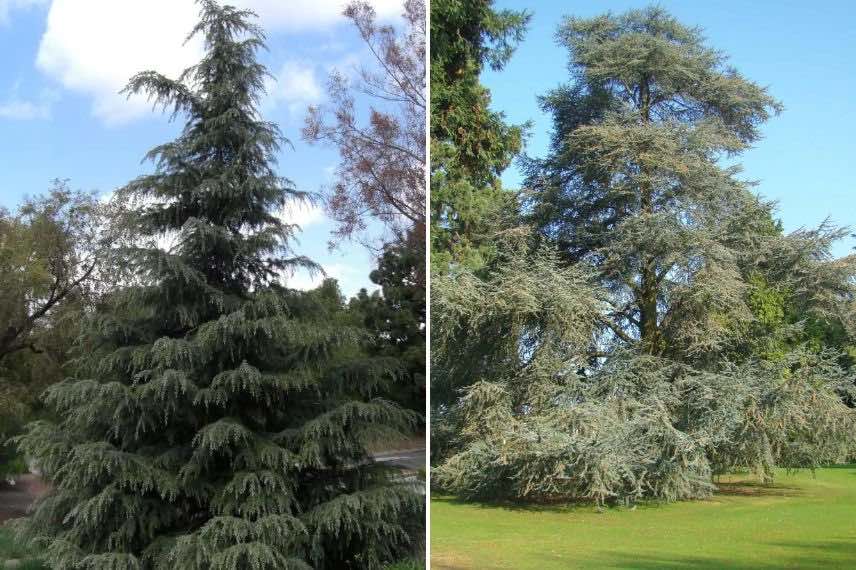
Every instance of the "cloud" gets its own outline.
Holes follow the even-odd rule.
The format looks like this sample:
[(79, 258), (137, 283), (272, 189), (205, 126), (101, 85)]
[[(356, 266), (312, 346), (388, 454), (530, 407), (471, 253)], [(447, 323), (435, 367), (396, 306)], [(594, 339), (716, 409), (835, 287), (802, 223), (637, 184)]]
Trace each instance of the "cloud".
[(182, 45), (197, 16), (197, 10), (193, 2), (168, 0), (127, 1), (103, 0), (53, 0), (48, 15), (46, 31), (42, 37), (37, 58), (37, 67), (67, 88), (93, 97), (93, 113), (109, 124), (122, 123), (148, 112), (151, 107), (142, 96), (128, 100), (118, 93), (134, 73), (153, 68), (168, 76), (175, 76), (198, 59), (202, 51), (201, 41), (197, 37), (186, 45)]
[(43, 90), (37, 99), (33, 100), (21, 98), (18, 94), (18, 87), (17, 83), (12, 89), (9, 97), (4, 100), (0, 100), (0, 118), (4, 119), (21, 120), (44, 120), (50, 118), (53, 104), (58, 98), (58, 94), (52, 90)]
[(50, 108), (44, 104), (14, 99), (0, 102), (0, 118), (21, 120), (46, 119), (50, 117)]
[(314, 205), (304, 202), (296, 202), (286, 206), (280, 214), (280, 218), (285, 222), (291, 224), (297, 224), (303, 229), (310, 225), (323, 221), (325, 217), (324, 211), (320, 206)]
[(323, 90), (318, 80), (313, 66), (297, 61), (292, 60), (284, 63), (274, 77), (269, 79), (266, 86), (267, 95), (266, 106), (273, 107), (281, 103), (286, 104), (291, 116), (302, 115), (310, 104), (318, 102), (322, 98)]
[(341, 272), (337, 266), (328, 266), (324, 268), (326, 276), (320, 273), (311, 274), (308, 270), (301, 269), (296, 271), (294, 275), (285, 277), (285, 285), (290, 288), (302, 290), (310, 290), (319, 287), (324, 279), (328, 277), (336, 278), (336, 274)]
[(311, 275), (307, 270), (298, 270), (294, 275), (285, 278), (285, 286), (301, 290), (310, 290), (319, 286), (326, 277), (336, 279), (343, 294), (348, 298), (355, 296), (362, 287), (371, 292), (380, 288), (369, 281), (368, 276), (369, 270), (364, 266), (360, 266), (335, 262), (322, 264), (327, 276), (320, 274)]
[[(253, 10), (259, 15), (261, 24), (269, 30), (302, 31), (312, 29), (327, 28), (345, 21), (342, 12), (347, 4), (348, 0), (236, 0), (234, 4)], [(403, 0), (370, 0), (380, 19), (387, 20), (400, 16), (403, 11)]]
[[(198, 60), (203, 49), (199, 37), (183, 46), (185, 37), (197, 21), (198, 5), (192, 0), (51, 0), (46, 30), (42, 37), (37, 58), (37, 67), (67, 89), (90, 96), (93, 100), (93, 113), (107, 124), (120, 124), (149, 113), (151, 107), (142, 96), (128, 101), (118, 93), (134, 73), (152, 68), (173, 78)], [(346, 0), (234, 0), (233, 4), (257, 11), (260, 24), (269, 32), (293, 32), (328, 29), (345, 21), (341, 14)], [(313, 70), (296, 62), (288, 62), (279, 74), (280, 81), (276, 88), (280, 99), (294, 109), (321, 94)], [(403, 0), (372, 0), (380, 17), (387, 20), (401, 14)], [(0, 19), (12, 7), (48, 2), (50, 0), (0, 0)]]
[(9, 21), (11, 12), (14, 10), (34, 7), (47, 4), (49, 0), (0, 0), (0, 25), (6, 25)]

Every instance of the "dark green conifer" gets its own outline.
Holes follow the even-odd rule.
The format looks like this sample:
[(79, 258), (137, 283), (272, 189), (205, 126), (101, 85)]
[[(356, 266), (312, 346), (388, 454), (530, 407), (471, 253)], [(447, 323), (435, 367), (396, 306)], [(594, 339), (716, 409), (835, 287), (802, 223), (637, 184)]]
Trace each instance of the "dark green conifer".
[(432, 272), (443, 275), (453, 264), (480, 268), (492, 257), (495, 224), (514, 210), (514, 194), (503, 190), (499, 176), (522, 147), (522, 127), (506, 125), (503, 115), (490, 109), (490, 93), (480, 82), (480, 74), (487, 65), (496, 71), (506, 64), (524, 33), (530, 17), (529, 13), (495, 9), (493, 0), (436, 0), (431, 3), (431, 51), (430, 56), (431, 90), (431, 206)]
[(370, 279), (382, 289), (370, 294), (364, 288), (350, 303), (351, 309), (360, 315), (366, 328), (373, 333), (374, 338), (368, 350), (373, 355), (395, 359), (402, 370), (398, 382), (390, 388), (390, 398), (407, 408), (422, 412), (425, 406), (426, 391), (425, 387), (426, 299), (424, 277), (425, 257), (420, 235), (411, 232), (407, 240), (387, 244), (378, 262), (378, 268), (371, 272)]
[[(201, 19), (191, 34), (205, 37), (205, 57), (175, 80), (150, 71), (132, 77), (126, 92), (144, 94), (187, 121), (179, 137), (148, 152), (156, 171), (130, 182), (119, 195), (130, 206), (129, 227), (134, 245), (121, 249), (133, 276), (83, 328), (74, 377), (49, 389), (46, 399), (59, 421), (33, 423), (18, 445), (38, 461), (53, 489), (22, 527), (22, 535), (41, 545), (50, 566), (56, 570), (183, 569), (211, 570), (378, 567), (409, 542), (401, 521), (420, 516), (422, 499), (406, 485), (396, 483), (368, 457), (364, 443), (410, 428), (415, 418), (396, 405), (372, 396), (390, 374), (383, 362), (362, 356), (359, 346), (363, 331), (348, 325), (342, 311), (333, 311), (320, 293), (300, 293), (277, 285), (282, 272), (311, 262), (290, 252), (292, 228), (277, 217), (277, 209), (303, 195), (274, 171), (275, 156), (283, 140), (276, 126), (260, 119), (256, 108), (266, 73), (255, 54), (264, 45), (262, 31), (251, 22), (252, 13), (201, 0)], [(154, 246), (166, 234), (176, 244), (167, 251)]]

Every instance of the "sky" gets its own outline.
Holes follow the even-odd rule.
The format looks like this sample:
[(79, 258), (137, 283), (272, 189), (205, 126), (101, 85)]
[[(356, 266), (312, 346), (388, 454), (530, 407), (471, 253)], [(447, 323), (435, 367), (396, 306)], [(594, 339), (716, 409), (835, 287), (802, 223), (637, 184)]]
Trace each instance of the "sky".
[[(47, 192), (53, 179), (67, 179), (71, 187), (106, 195), (140, 175), (152, 171), (152, 164), (140, 162), (151, 147), (173, 139), (182, 127), (181, 119), (170, 124), (169, 117), (154, 109), (142, 98), (129, 100), (117, 93), (134, 73), (152, 68), (173, 78), (200, 58), (200, 42), (182, 43), (196, 22), (199, 7), (191, 0), (0, 0), (0, 53), (4, 54), (0, 72), (0, 207), (14, 209), (24, 197)], [(267, 34), (269, 51), (259, 55), (274, 76), (262, 105), (262, 116), (277, 123), (294, 148), (286, 146), (279, 157), (278, 173), (292, 180), (298, 189), (315, 192), (331, 181), (339, 158), (335, 149), (308, 145), (301, 140), (300, 132), (308, 105), (325, 104), (325, 80), (334, 68), (349, 75), (370, 58), (353, 26), (340, 15), (346, 0), (233, 0), (229, 3), (255, 10)], [(353, 295), (362, 287), (373, 288), (368, 276), (374, 265), (372, 254), (360, 244), (344, 244), (332, 253), (327, 246), (333, 226), (320, 207), (293, 208), (282, 215), (304, 228), (294, 249), (321, 264), (330, 276), (338, 279), (345, 295)], [(394, 23), (402, 11), (402, 0), (371, 0), (381, 19)], [(303, 273), (292, 276), (287, 285), (308, 289), (320, 280)]]
[[(764, 138), (741, 156), (745, 179), (758, 181), (757, 191), (778, 203), (777, 213), (786, 231), (815, 227), (826, 219), (856, 231), (856, 177), (852, 176), (856, 155), (856, 2), (849, 0), (827, 0), (812, 2), (801, 0), (665, 0), (658, 3), (685, 24), (702, 27), (709, 45), (730, 55), (730, 63), (751, 80), (768, 88), (770, 93), (784, 104), (785, 110), (763, 127)], [(589, 17), (611, 11), (615, 13), (647, 6), (649, 2), (630, 0), (576, 0), (550, 1), (496, 0), (496, 8), (528, 9), (533, 15), (527, 35), (504, 70), (483, 73), (483, 83), (492, 90), (493, 108), (505, 113), (509, 123), (533, 122), (525, 152), (534, 157), (544, 157), (548, 148), (551, 120), (538, 107), (536, 97), (568, 81), (567, 53), (553, 41), (556, 29), (566, 16)], [(834, 246), (833, 256), (852, 254), (856, 239), (849, 236)], [(521, 174), (515, 164), (504, 173), (504, 184), (519, 188)]]

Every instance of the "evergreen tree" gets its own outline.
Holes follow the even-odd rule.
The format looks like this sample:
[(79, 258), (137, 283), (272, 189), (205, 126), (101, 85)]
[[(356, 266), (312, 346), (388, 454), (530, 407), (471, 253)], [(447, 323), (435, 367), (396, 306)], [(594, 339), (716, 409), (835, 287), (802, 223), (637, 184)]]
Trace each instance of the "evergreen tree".
[(415, 242), (424, 239), (411, 233), (410, 239), (402, 243), (392, 243), (387, 245), (378, 262), (378, 266), (370, 275), (372, 282), (381, 287), (381, 291), (369, 295), (364, 288), (350, 303), (350, 308), (362, 317), (362, 325), (373, 333), (373, 341), (367, 349), (374, 356), (394, 359), (401, 370), (399, 380), (390, 387), (390, 398), (413, 410), (424, 414), (426, 395), (425, 383), (426, 311), (426, 297), (425, 284), (419, 282), (424, 273), (424, 244)]
[[(129, 82), (127, 93), (143, 93), (187, 120), (179, 137), (148, 152), (157, 169), (127, 184), (119, 199), (133, 206), (127, 218), (131, 244), (121, 251), (134, 276), (111, 297), (110, 306), (91, 317), (80, 339), (74, 377), (49, 389), (45, 398), (60, 420), (34, 423), (17, 443), (38, 462), (53, 489), (22, 525), (22, 535), (42, 548), (53, 569), (252, 569), (377, 567), (408, 544), (404, 522), (418, 517), (423, 501), (409, 486), (397, 483), (368, 457), (364, 443), (409, 429), (416, 417), (391, 403), (373, 396), (391, 374), (382, 361), (364, 357), (359, 347), (363, 334), (332, 307), (324, 292), (305, 294), (278, 286), (280, 274), (310, 261), (290, 253), (291, 227), (276, 217), (276, 210), (302, 194), (274, 172), (275, 155), (283, 139), (275, 125), (261, 120), (256, 110), (266, 71), (254, 55), (263, 45), (262, 31), (251, 22), (252, 13), (201, 0), (201, 20), (192, 32), (205, 38), (205, 57), (174, 81), (154, 72), (139, 73)], [(161, 236), (172, 235), (175, 246), (166, 251), (155, 246)]]
[(724, 167), (719, 159), (735, 155), (759, 138), (759, 126), (782, 105), (730, 67), (720, 53), (704, 45), (700, 31), (681, 24), (658, 7), (587, 19), (570, 18), (559, 28), (559, 40), (569, 51), (574, 83), (556, 89), (542, 99), (542, 107), (553, 115), (555, 127), (549, 157), (530, 165), (527, 186), (533, 189), (529, 202), (540, 230), (563, 249), (569, 261), (587, 263), (597, 270), (604, 286), (612, 292), (614, 307), (602, 324), (621, 342), (640, 345), (650, 354), (694, 355), (721, 349), (730, 324), (750, 319), (742, 294), (743, 285), (737, 266), (740, 251), (736, 248), (765, 221), (748, 213), (758, 209), (736, 167)]
[(489, 109), (490, 93), (479, 81), (480, 73), (486, 65), (498, 71), (506, 64), (524, 33), (529, 17), (528, 13), (494, 9), (492, 0), (437, 0), (431, 3), (431, 41), (430, 64), (431, 86), (431, 229), (433, 274), (445, 272), (450, 263), (479, 267), (491, 257), (492, 226), (514, 208), (514, 195), (502, 190), (499, 176), (521, 148), (521, 127), (505, 125), (502, 115)]
[(658, 7), (589, 19), (570, 19), (560, 28), (559, 41), (569, 49), (574, 82), (549, 93), (541, 103), (555, 117), (551, 151), (544, 160), (530, 160), (523, 216), (534, 226), (534, 235), (518, 229), (516, 239), (499, 243), (496, 254), (481, 271), (464, 268), (432, 280), (432, 387), (447, 398), (433, 418), (434, 483), (464, 497), (631, 501), (645, 497), (669, 500), (705, 497), (714, 490), (712, 476), (737, 468), (754, 470), (764, 482), (772, 480), (775, 467), (815, 467), (850, 457), (856, 419), (841, 399), (853, 391), (839, 351), (810, 330), (814, 326), (852, 335), (853, 259), (830, 260), (827, 249), (837, 233), (827, 228), (785, 236), (772, 220), (770, 204), (762, 202), (722, 159), (735, 155), (759, 138), (759, 125), (780, 107), (767, 93), (726, 66), (724, 56), (704, 45), (699, 31), (682, 25)]

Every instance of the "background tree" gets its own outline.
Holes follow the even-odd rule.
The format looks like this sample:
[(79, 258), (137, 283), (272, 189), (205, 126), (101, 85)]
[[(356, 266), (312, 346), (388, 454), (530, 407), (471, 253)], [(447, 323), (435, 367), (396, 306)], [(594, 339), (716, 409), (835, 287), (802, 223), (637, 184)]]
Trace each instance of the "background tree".
[[(324, 142), (337, 147), (341, 161), (336, 171), (337, 180), (326, 196), (327, 212), (338, 224), (333, 243), (359, 236), (364, 237), (369, 219), (378, 220), (387, 231), (385, 239), (405, 243), (409, 232), (422, 237), (411, 242), (422, 247), (425, 233), (426, 95), (425, 44), (425, 0), (407, 0), (404, 4), (405, 29), (398, 32), (391, 26), (377, 25), (375, 11), (367, 1), (350, 2), (343, 14), (353, 22), (374, 60), (374, 67), (361, 67), (354, 82), (337, 71), (330, 76), (328, 84), (329, 107), (311, 107), (302, 133), (308, 142)], [(358, 97), (366, 97), (369, 104), (366, 119), (360, 116)]]
[[(260, 119), (256, 107), (267, 71), (255, 58), (263, 42), (262, 31), (251, 22), (252, 13), (202, 0), (200, 19), (192, 34), (202, 34), (206, 53), (176, 81), (150, 71), (132, 77), (126, 91), (144, 93), (187, 120), (178, 138), (151, 150), (155, 172), (135, 179), (120, 191), (120, 201), (131, 205), (126, 226), (135, 240), (122, 251), (136, 278), (110, 296), (109, 305), (91, 316), (80, 339), (74, 378), (52, 387), (45, 398), (59, 420), (33, 423), (18, 441), (23, 451), (37, 460), (53, 489), (21, 525), (23, 537), (40, 545), (51, 568), (133, 568), (244, 569), (377, 567), (408, 545), (405, 521), (418, 520), (423, 500), (406, 485), (394, 483), (366, 454), (365, 442), (408, 429), (416, 418), (387, 401), (371, 397), (390, 375), (383, 363), (364, 356), (359, 343), (364, 333), (332, 308), (326, 291), (303, 293), (276, 285), (283, 270), (312, 263), (290, 252), (292, 231), (274, 213), (302, 195), (272, 169), (282, 137), (275, 126)], [(156, 243), (163, 234), (174, 234), (174, 248), (160, 250)]]
[(521, 148), (521, 127), (506, 125), (501, 114), (490, 110), (490, 95), (478, 78), (485, 65), (499, 71), (510, 58), (515, 46), (522, 38), (530, 17), (528, 13), (494, 9), (492, 0), (438, 0), (431, 3), (431, 172), (432, 275), (447, 271), (450, 262), (480, 267), (491, 257), (492, 228), (506, 215), (508, 208), (514, 211), (514, 197), (502, 190), (499, 176)]
[(75, 296), (85, 296), (93, 290), (99, 258), (104, 248), (103, 237), (105, 208), (90, 194), (72, 191), (65, 182), (57, 181), (47, 196), (26, 201), (14, 215), (0, 210), (0, 331), (0, 360), (19, 350), (39, 351), (33, 333), (43, 326), (53, 310), (65, 301)]
[[(386, 245), (377, 267), (370, 275), (371, 281), (382, 288), (370, 294), (364, 288), (350, 302), (350, 309), (362, 317), (361, 326), (372, 332), (372, 342), (367, 349), (371, 355), (393, 358), (401, 368), (400, 378), (390, 387), (390, 398), (410, 409), (424, 413), (427, 392), (425, 386), (426, 356), (426, 289), (418, 282), (424, 271), (424, 258), (419, 252), (425, 245), (395, 244)], [(411, 241), (425, 239), (412, 235)]]
[(852, 255), (836, 259), (831, 253), (831, 246), (847, 232), (824, 223), (816, 229), (801, 229), (785, 235), (779, 223), (771, 223), (769, 232), (757, 232), (752, 243), (743, 244), (740, 260), (741, 275), (746, 285), (744, 296), (753, 317), (750, 324), (732, 329), (731, 347), (723, 356), (736, 360), (755, 357), (771, 360), (779, 359), (798, 346), (804, 345), (816, 353), (831, 347), (841, 352), (840, 364), (848, 370), (852, 366), (856, 301), (853, 290), (856, 261)]
[[(303, 133), (304, 139), (312, 143), (327, 143), (338, 149), (340, 156), (336, 182), (326, 194), (327, 213), (338, 223), (331, 246), (346, 239), (359, 238), (374, 252), (379, 254), (378, 267), (371, 275), (371, 280), (381, 287), (381, 292), (370, 295), (363, 290), (351, 303), (351, 309), (363, 315), (361, 325), (372, 331), (373, 341), (367, 348), (370, 354), (394, 359), (402, 374), (386, 396), (413, 410), (424, 411), (425, 397), (425, 261), (426, 87), (427, 77), (425, 65), (426, 17), (424, 0), (407, 0), (404, 4), (403, 30), (377, 24), (375, 11), (367, 1), (351, 2), (343, 13), (353, 23), (374, 59), (372, 67), (362, 67), (354, 81), (338, 72), (331, 74), (328, 84), (329, 106), (310, 107)], [(386, 233), (379, 239), (369, 238), (371, 220), (381, 223)], [(366, 117), (361, 116), (361, 103), (367, 103)]]
[(104, 237), (107, 228), (106, 207), (90, 194), (72, 191), (65, 182), (56, 181), (48, 195), (26, 200), (16, 212), (0, 211), (0, 347), (0, 437), (0, 476), (24, 470), (24, 463), (5, 442), (41, 409), (38, 395), (49, 385), (63, 379), (63, 371), (82, 312), (92, 306), (103, 287), (100, 279), (108, 260)]

